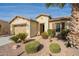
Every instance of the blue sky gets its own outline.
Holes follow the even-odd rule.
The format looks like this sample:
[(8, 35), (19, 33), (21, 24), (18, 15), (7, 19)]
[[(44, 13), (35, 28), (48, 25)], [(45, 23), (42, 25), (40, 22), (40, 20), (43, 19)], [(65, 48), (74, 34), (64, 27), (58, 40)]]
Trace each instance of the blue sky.
[(69, 4), (65, 5), (66, 6), (62, 9), (57, 7), (54, 7), (46, 8), (45, 4), (41, 3), (0, 3), (0, 19), (3, 20), (10, 21), (11, 20), (16, 16), (23, 16), (27, 18), (36, 19), (34, 18), (40, 14), (47, 14), (51, 16), (53, 18), (66, 16), (70, 16), (71, 14), (71, 6), (70, 8)]

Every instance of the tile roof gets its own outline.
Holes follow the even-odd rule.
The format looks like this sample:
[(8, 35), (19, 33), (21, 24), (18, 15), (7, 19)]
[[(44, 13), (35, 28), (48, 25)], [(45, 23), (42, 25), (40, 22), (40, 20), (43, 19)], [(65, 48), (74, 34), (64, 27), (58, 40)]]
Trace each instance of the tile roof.
[(49, 22), (56, 21), (66, 20), (70, 20), (72, 18), (70, 16), (67, 16), (63, 17), (53, 18), (50, 20), (49, 21)]
[(13, 22), (16, 18), (20, 18), (30, 21), (38, 22), (37, 21), (30, 19), (26, 18), (22, 16), (16, 16), (8, 23), (12, 23), (12, 20)]
[(39, 15), (35, 18), (39, 18), (41, 16), (45, 16), (50, 18), (51, 20), (52, 18), (52, 17), (46, 14), (41, 14)]

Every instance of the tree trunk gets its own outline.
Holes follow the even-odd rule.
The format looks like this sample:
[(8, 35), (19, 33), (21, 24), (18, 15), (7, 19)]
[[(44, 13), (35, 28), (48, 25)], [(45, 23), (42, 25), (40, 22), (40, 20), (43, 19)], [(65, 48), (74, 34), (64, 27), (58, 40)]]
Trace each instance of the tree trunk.
[(69, 27), (70, 31), (68, 34), (67, 38), (68, 38), (70, 43), (74, 46), (79, 48), (79, 4), (74, 3), (76, 4), (74, 4), (73, 2), (72, 7), (72, 13), (70, 23)]

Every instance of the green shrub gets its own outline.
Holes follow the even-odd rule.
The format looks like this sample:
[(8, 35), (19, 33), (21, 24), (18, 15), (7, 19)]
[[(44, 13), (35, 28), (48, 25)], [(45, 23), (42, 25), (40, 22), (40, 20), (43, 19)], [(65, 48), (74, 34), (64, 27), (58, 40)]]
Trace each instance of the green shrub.
[(50, 37), (54, 37), (55, 35), (55, 30), (51, 29), (48, 29), (48, 34)]
[(10, 39), (16, 43), (18, 43), (18, 37), (16, 36), (12, 36)]
[(53, 44), (50, 44), (49, 48), (52, 53), (59, 53), (61, 50), (60, 46), (56, 43), (51, 43)]
[(44, 32), (40, 35), (44, 38), (42, 39), (48, 39), (48, 33), (47, 32)]
[(25, 49), (27, 53), (33, 53), (37, 52), (40, 46), (40, 43), (37, 41), (34, 41), (30, 42), (25, 45)]
[(62, 30), (60, 34), (62, 39), (66, 39), (66, 37), (69, 31), (68, 29), (63, 29), (65, 30)]
[(26, 37), (27, 37), (27, 33), (19, 33), (17, 36), (20, 40), (24, 42)]

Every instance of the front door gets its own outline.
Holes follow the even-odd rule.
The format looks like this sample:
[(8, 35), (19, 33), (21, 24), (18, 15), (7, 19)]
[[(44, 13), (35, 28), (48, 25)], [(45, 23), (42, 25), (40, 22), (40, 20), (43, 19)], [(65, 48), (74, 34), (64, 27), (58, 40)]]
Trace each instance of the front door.
[(44, 32), (44, 24), (40, 24), (40, 34)]

